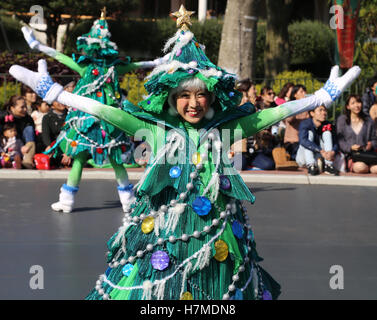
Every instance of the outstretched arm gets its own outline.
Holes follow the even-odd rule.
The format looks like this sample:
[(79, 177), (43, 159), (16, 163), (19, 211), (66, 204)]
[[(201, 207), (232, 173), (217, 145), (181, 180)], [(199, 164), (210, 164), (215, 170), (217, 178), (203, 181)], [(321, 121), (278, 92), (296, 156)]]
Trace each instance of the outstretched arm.
[(87, 113), (95, 116), (111, 124), (130, 135), (134, 135), (139, 129), (149, 128), (153, 125), (143, 121), (120, 109), (111, 107), (100, 103), (98, 101), (77, 95), (64, 91), (61, 85), (54, 83), (47, 72), (47, 65), (45, 60), (38, 60), (38, 72), (34, 72), (20, 66), (15, 65), (11, 67), (9, 71), (11, 75), (28, 86), (32, 89), (49, 104), (56, 100), (60, 103), (80, 110)]
[(361, 71), (361, 69), (357, 66), (352, 67), (344, 76), (340, 77), (338, 76), (339, 70), (339, 66), (333, 66), (330, 76), (324, 87), (317, 91), (312, 95), (306, 98), (285, 103), (277, 107), (266, 109), (240, 119), (231, 121), (223, 125), (221, 129), (229, 129), (232, 131), (238, 129), (242, 131), (242, 138), (248, 137), (253, 135), (259, 131), (269, 127), (274, 124), (288, 117), (296, 115), (303, 112), (312, 110), (321, 105), (329, 107), (353, 81), (357, 78)]
[(54, 49), (49, 47), (42, 44), (37, 40), (35, 38), (33, 32), (30, 28), (24, 26), (21, 30), (22, 30), (25, 39), (29, 45), (31, 49), (36, 49), (44, 53), (58, 61), (62, 63), (68, 67), (72, 70), (78, 72), (82, 77), (85, 71), (85, 67), (82, 67), (73, 60), (73, 59)]
[(122, 75), (126, 73), (130, 72), (134, 70), (139, 69), (153, 68), (168, 60), (170, 54), (168, 54), (164, 56), (165, 57), (154, 59), (156, 60), (148, 61), (144, 61), (134, 62), (127, 65), (120, 65), (116, 68), (119, 75)]

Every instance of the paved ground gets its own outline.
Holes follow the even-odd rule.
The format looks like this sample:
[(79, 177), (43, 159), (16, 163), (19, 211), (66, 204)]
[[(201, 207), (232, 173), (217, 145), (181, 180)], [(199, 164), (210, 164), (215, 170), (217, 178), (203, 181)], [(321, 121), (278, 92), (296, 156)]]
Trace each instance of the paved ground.
[[(251, 186), (258, 198), (254, 206), (248, 206), (259, 253), (266, 260), (261, 264), (282, 286), (281, 299), (377, 299), (377, 223), (375, 187), (283, 184), (272, 184), (264, 183)], [(94, 285), (99, 274), (103, 273), (106, 267), (105, 263), (106, 241), (119, 227), (123, 215), (118, 200), (114, 182), (107, 180), (83, 180), (76, 202), (76, 211), (71, 214), (53, 213), (49, 208), (50, 203), (56, 199), (62, 180), (19, 180), (3, 179), (0, 186), (0, 250), (1, 254), (0, 273), (0, 299), (82, 299)], [(342, 266), (344, 273), (344, 290), (332, 290), (329, 285), (331, 277), (330, 267), (334, 265)], [(43, 266), (44, 277), (43, 290), (29, 288), (35, 274), (31, 266)]]

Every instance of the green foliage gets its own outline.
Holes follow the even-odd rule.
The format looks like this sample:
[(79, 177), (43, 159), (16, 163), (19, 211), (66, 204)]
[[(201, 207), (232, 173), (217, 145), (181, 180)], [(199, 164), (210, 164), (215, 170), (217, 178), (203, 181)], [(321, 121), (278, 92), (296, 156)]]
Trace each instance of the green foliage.
[(357, 34), (354, 63), (360, 66), (362, 70), (361, 77), (370, 78), (377, 74), (377, 45), (376, 40), (371, 40), (377, 38), (377, 0), (363, 0), (361, 4), (358, 22), (358, 32)]
[(0, 110), (3, 110), (5, 106), (5, 105), (9, 100), (12, 95), (19, 95), (21, 86), (19, 83), (16, 83), (1, 81), (2, 80), (4, 79), (0, 78), (1, 83), (0, 86)]
[[(307, 93), (310, 94), (321, 88), (325, 84), (317, 79), (311, 73), (300, 70), (296, 71), (285, 71), (277, 75), (271, 85), (272, 88), (275, 93), (278, 94), (282, 88), (287, 82), (291, 82), (294, 84), (303, 84), (307, 89)], [(266, 84), (262, 83), (256, 85), (257, 92), (260, 93), (261, 88)]]
[(290, 49), (290, 63), (294, 65), (297, 64), (303, 64), (323, 62), (329, 61), (333, 57), (335, 40), (335, 34), (329, 27), (329, 26), (317, 21), (304, 20), (300, 22), (294, 22), (288, 26)]
[(146, 81), (142, 79), (140, 79), (136, 73), (131, 73), (124, 76), (123, 80), (120, 85), (121, 88), (127, 90), (128, 93), (127, 98), (128, 100), (135, 105), (137, 105), (140, 101), (144, 99), (143, 97), (147, 95), (147, 91), (144, 87), (144, 85)]

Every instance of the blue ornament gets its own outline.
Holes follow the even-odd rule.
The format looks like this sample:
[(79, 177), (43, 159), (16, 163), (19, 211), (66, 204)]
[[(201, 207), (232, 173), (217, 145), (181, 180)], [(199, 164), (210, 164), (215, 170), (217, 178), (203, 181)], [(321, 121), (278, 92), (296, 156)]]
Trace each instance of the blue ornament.
[(233, 297), (232, 296), (232, 300), (243, 300), (243, 294), (241, 290), (239, 289), (237, 289)]
[(151, 102), (149, 99), (147, 102), (148, 105), (152, 103)]
[(177, 166), (172, 167), (169, 171), (169, 174), (171, 178), (177, 178), (181, 175), (182, 169)]
[(264, 290), (263, 292), (262, 299), (265, 300), (272, 300), (272, 296), (270, 292), (268, 290)]
[(243, 229), (242, 224), (237, 221), (234, 221), (232, 225), (232, 230), (234, 234), (238, 239), (242, 239), (243, 237), (244, 232)]
[(108, 267), (106, 271), (105, 270), (105, 275), (108, 277), (112, 269), (113, 268)]
[(157, 251), (153, 253), (150, 261), (154, 269), (159, 270), (161, 271), (166, 269), (169, 265), (170, 260), (168, 255), (166, 252), (162, 251)]
[(223, 175), (221, 175), (220, 178), (220, 188), (224, 190), (229, 190), (231, 187), (231, 183), (228, 177), (227, 177)]
[(133, 265), (128, 263), (128, 264), (125, 265), (122, 270), (123, 275), (128, 277), (131, 273), (134, 267)]
[(229, 92), (229, 96), (232, 97), (236, 94), (233, 92)]
[(192, 206), (193, 210), (200, 216), (202, 216), (207, 215), (210, 211), (212, 207), (211, 203), (209, 199), (203, 196), (199, 196), (193, 201)]

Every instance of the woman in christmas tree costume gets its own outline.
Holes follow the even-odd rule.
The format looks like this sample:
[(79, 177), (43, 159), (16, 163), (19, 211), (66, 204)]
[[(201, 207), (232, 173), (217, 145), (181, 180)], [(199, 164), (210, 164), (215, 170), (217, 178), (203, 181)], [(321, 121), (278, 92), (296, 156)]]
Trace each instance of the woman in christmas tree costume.
[[(108, 123), (80, 110), (70, 109), (60, 135), (54, 145), (47, 153), (62, 152), (69, 156), (73, 157), (74, 161), (67, 181), (60, 189), (59, 201), (51, 205), (52, 209), (56, 211), (71, 212), (74, 204), (74, 198), (79, 188), (83, 168), (90, 157), (91, 157), (96, 165), (102, 165), (108, 158), (114, 170), (118, 186), (118, 193), (124, 210), (128, 209), (134, 198), (132, 189), (133, 185), (129, 183), (127, 172), (124, 167), (121, 155), (127, 150), (131, 155), (132, 150), (129, 138), (120, 130)], [(77, 40), (77, 50), (85, 54), (77, 59), (73, 59), (57, 51), (38, 42), (29, 28), (23, 26), (22, 31), (26, 40), (31, 48), (41, 51), (67, 66), (81, 76), (73, 92), (79, 95), (93, 99), (112, 107), (121, 108), (121, 91), (118, 80), (118, 76), (139, 68), (152, 68), (160, 60), (131, 63), (128, 56), (124, 61), (119, 58), (116, 44), (110, 41), (110, 34), (105, 17), (105, 9), (103, 9), (100, 19), (95, 21), (89, 33), (80, 36)]]
[(135, 187), (137, 200), (125, 214), (124, 223), (108, 242), (107, 260), (109, 267), (99, 279), (87, 299), (276, 299), (280, 292), (280, 287), (257, 263), (262, 260), (257, 254), (254, 238), (246, 211), (241, 201), (254, 202), (254, 197), (227, 158), (227, 151), (235, 141), (252, 135), (289, 116), (312, 109), (322, 104), (329, 106), (360, 73), (359, 67), (352, 68), (342, 77), (338, 78), (338, 68), (334, 67), (326, 85), (309, 97), (255, 113), (245, 106), (237, 107), (242, 95), (234, 90), (235, 76), (209, 62), (202, 48), (188, 28), (191, 13), (182, 8), (175, 13), (180, 30), (166, 43), (165, 50), (173, 45), (168, 61), (154, 69), (146, 85), (149, 96), (136, 107), (126, 102), (125, 111), (118, 109), (110, 109), (98, 102), (62, 91), (61, 86), (51, 81), (43, 60), (39, 61), (38, 74), (18, 66), (12, 66), (10, 72), (14, 77), (28, 85), (47, 101), (56, 99), (60, 102), (93, 114), (132, 135), (142, 135), (152, 148), (152, 156), (143, 177)]

